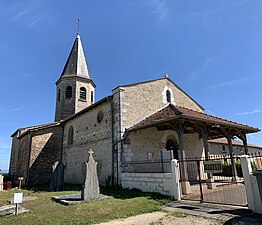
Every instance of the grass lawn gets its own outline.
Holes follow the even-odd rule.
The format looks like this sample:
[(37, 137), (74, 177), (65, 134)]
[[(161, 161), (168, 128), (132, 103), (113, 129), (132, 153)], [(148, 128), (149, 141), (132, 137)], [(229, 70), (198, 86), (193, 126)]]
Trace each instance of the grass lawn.
[[(101, 189), (102, 194), (110, 195), (112, 198), (91, 202), (87, 202), (69, 206), (65, 206), (55, 202), (52, 202), (51, 197), (54, 196), (69, 194), (76, 194), (80, 191), (47, 192), (40, 192), (33, 190), (23, 190), (24, 196), (29, 196), (36, 197), (38, 199), (24, 202), (20, 205), (32, 211), (14, 216), (0, 217), (0, 225), (14, 224), (25, 225), (34, 224), (53, 224), (51, 225), (60, 224), (92, 224), (107, 221), (118, 218), (125, 218), (131, 216), (149, 212), (158, 211), (161, 205), (166, 204), (169, 200), (160, 195), (145, 193), (135, 190), (113, 189)], [(7, 199), (13, 196), (15, 190), (5, 192), (0, 192), (0, 206), (5, 205)]]

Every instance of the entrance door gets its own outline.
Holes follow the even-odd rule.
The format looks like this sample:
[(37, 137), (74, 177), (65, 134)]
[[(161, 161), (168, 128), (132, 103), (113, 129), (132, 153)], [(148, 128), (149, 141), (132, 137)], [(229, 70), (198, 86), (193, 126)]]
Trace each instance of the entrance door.
[(173, 151), (173, 157), (174, 159), (178, 159), (178, 152), (179, 146), (174, 140), (170, 139), (168, 139), (166, 143), (166, 150), (169, 151)]

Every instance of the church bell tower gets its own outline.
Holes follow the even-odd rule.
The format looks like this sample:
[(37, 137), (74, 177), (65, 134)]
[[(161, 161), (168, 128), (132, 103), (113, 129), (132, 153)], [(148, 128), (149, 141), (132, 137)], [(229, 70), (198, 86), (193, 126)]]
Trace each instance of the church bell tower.
[(91, 78), (86, 60), (79, 33), (78, 33), (68, 58), (61, 75), (56, 84), (56, 104), (55, 121), (59, 121), (64, 119), (78, 112), (94, 103), (94, 98), (95, 84)]

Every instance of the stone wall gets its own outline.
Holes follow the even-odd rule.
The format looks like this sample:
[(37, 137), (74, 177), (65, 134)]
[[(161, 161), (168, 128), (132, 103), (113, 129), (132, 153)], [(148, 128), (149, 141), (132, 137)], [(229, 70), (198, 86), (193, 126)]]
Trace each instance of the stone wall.
[(19, 144), (19, 140), (16, 136), (16, 134), (13, 138), (12, 136), (12, 144), (10, 157), (9, 172), (11, 174), (15, 174), (16, 172), (17, 164), (18, 160)]
[[(91, 99), (91, 90), (93, 93), (93, 103), (95, 95), (94, 90), (95, 90), (92, 84), (87, 79), (76, 77), (66, 77), (68, 78), (63, 77), (57, 85), (57, 91), (56, 108), (55, 121), (61, 120), (73, 115), (78, 112), (91, 105), (92, 104)], [(86, 90), (86, 101), (80, 100), (80, 88), (85, 86)], [(66, 98), (66, 90), (67, 86), (71, 86), (72, 88), (72, 98)], [(58, 98), (58, 94), (60, 88), (60, 101)]]
[(174, 196), (174, 185), (172, 181), (172, 173), (123, 173), (121, 174), (122, 186), (123, 188), (127, 188), (131, 189), (135, 188), (145, 192), (156, 192), (169, 196)]
[[(209, 150), (211, 155), (229, 155), (229, 149), (228, 144), (216, 143), (209, 143)], [(243, 146), (233, 145), (233, 154), (237, 155), (241, 155), (245, 154), (244, 148)], [(248, 146), (248, 152), (251, 154), (256, 154), (260, 153), (261, 157), (262, 155), (262, 148), (257, 148), (250, 146)]]
[[(166, 92), (168, 89), (171, 93), (171, 103), (175, 105), (186, 107), (193, 110), (202, 112), (201, 108), (177, 86), (168, 79), (160, 79), (153, 81), (145, 82), (135, 85), (121, 87), (114, 90), (113, 93), (116, 94), (118, 93), (120, 88), (122, 90), (120, 103), (121, 109), (122, 129), (128, 127), (154, 112), (160, 109), (168, 104), (166, 97)], [(118, 96), (114, 96), (114, 98)]]
[[(147, 153), (153, 153), (153, 160), (160, 160), (160, 152), (165, 149), (167, 139), (171, 139), (178, 143), (177, 132), (169, 130), (165, 131), (159, 131), (154, 127), (148, 128), (129, 133), (128, 138), (128, 143), (124, 143), (124, 150), (122, 156), (123, 162), (136, 161), (146, 161), (148, 156)], [(202, 139), (201, 140), (196, 132), (192, 134), (184, 134), (185, 138), (185, 153), (186, 157), (200, 157), (204, 155)], [(178, 153), (179, 155), (179, 151), (177, 148)], [(175, 151), (174, 154), (175, 156)]]
[(33, 133), (32, 138), (31, 149), (29, 169), (29, 179), (28, 184), (42, 184), (49, 183), (52, 171), (52, 165), (57, 161), (61, 159), (62, 135), (63, 129), (61, 125), (59, 126), (51, 127), (39, 130)]
[(19, 139), (19, 143), (18, 158), (17, 162), (16, 171), (14, 179), (15, 183), (17, 183), (17, 178), (20, 177), (24, 177), (24, 181), (25, 183), (28, 178), (27, 176), (28, 174), (29, 156), (30, 152), (30, 146), (31, 136), (28, 134)]
[[(105, 185), (107, 180), (112, 174), (112, 137), (111, 114), (111, 105), (110, 101), (102, 103), (97, 106), (92, 108), (88, 111), (66, 122), (64, 127), (63, 148), (63, 161), (65, 165), (65, 183), (83, 183), (85, 175), (85, 163), (88, 158), (88, 150), (91, 149), (94, 151), (94, 158), (97, 163), (98, 174), (100, 185)], [(73, 140), (73, 144), (68, 144), (68, 132), (71, 125), (74, 131)], [(103, 115), (103, 117), (101, 122), (98, 121), (98, 115), (100, 111)]]

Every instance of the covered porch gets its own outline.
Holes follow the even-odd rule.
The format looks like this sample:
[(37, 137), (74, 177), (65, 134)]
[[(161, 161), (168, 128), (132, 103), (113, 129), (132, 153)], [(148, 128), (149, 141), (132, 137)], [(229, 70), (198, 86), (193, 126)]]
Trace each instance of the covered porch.
[[(260, 131), (259, 129), (250, 126), (227, 120), (179, 106), (175, 106), (171, 104), (151, 115), (127, 129), (127, 134), (124, 141), (124, 150), (121, 159), (122, 170), (132, 172), (147, 172), (148, 168), (146, 164), (150, 165), (150, 172), (156, 172), (169, 173), (169, 167), (165, 162), (172, 158), (178, 159), (180, 163), (180, 182), (183, 195), (191, 193), (190, 183), (189, 181), (192, 174), (187, 165), (186, 160), (189, 158), (204, 158), (206, 160), (210, 160), (208, 140), (224, 137), (227, 139), (232, 167), (232, 180), (237, 180), (237, 172), (233, 153), (232, 138), (237, 137), (243, 142), (245, 153), (248, 154), (247, 139), (246, 134)], [(212, 174), (207, 174), (207, 178), (210, 182), (209, 188), (212, 188)], [(152, 149), (159, 149), (160, 156), (155, 156)], [(138, 145), (138, 140), (142, 143)], [(147, 147), (150, 141), (150, 147)]]

